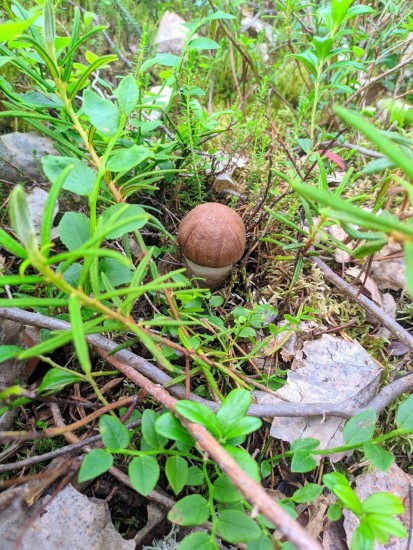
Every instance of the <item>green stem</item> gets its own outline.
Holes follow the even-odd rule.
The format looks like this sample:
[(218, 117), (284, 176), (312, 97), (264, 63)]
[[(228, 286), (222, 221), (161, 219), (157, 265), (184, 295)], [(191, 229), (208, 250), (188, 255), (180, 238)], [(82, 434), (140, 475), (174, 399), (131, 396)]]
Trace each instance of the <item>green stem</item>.
[[(351, 450), (361, 449), (364, 443), (370, 442), (376, 444), (386, 441), (395, 437), (409, 435), (413, 433), (413, 429), (403, 429), (399, 428), (388, 433), (368, 441), (360, 443), (344, 445), (337, 447), (323, 450), (317, 449), (308, 450), (309, 455), (330, 455), (330, 454), (343, 452)], [(270, 463), (277, 460), (280, 460), (284, 457), (289, 457), (294, 455), (296, 451), (288, 451), (284, 453), (276, 455), (267, 460)]]
[(312, 146), (313, 148), (315, 144), (314, 136), (315, 132), (315, 123), (317, 112), (318, 103), (320, 88), (321, 80), (322, 68), (320, 67), (317, 72), (314, 89), (313, 103), (311, 115), (310, 128), (310, 135)]

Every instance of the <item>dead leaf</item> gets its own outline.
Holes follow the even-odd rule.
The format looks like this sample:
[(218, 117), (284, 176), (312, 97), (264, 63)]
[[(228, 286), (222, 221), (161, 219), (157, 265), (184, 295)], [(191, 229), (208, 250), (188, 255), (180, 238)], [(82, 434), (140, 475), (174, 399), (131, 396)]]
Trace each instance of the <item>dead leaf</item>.
[[(396, 301), (390, 293), (384, 293), (382, 296), (382, 306), (385, 313), (394, 320), (396, 319), (396, 312), (397, 308)], [(384, 338), (390, 340), (392, 335), (388, 329), (383, 326), (381, 326), (378, 331), (376, 335), (378, 337)]]
[[(363, 284), (363, 288), (367, 289), (370, 292), (372, 300), (377, 303), (382, 308), (382, 299), (381, 294), (377, 285), (373, 278), (368, 275), (366, 280), (364, 270), (357, 282), (358, 286), (359, 285)], [(359, 276), (361, 272), (361, 268), (357, 267), (351, 267), (346, 269), (345, 273), (355, 278)]]
[[(395, 464), (386, 472), (382, 472), (378, 470), (369, 471), (356, 477), (355, 491), (362, 501), (374, 493), (383, 491), (388, 492), (400, 498), (406, 510), (400, 518), (408, 531), (409, 527), (409, 518), (410, 514), (409, 495), (409, 487), (413, 482), (413, 476), (408, 475)], [(346, 532), (348, 545), (350, 544), (353, 534), (359, 522), (355, 515), (348, 510), (344, 509), (344, 528)], [(376, 542), (374, 546), (375, 550), (406, 550), (406, 540), (398, 539), (391, 537), (388, 543), (385, 545)]]
[[(297, 353), (291, 369), (288, 373), (286, 385), (277, 391), (278, 398), (265, 392), (253, 392), (259, 404), (285, 402), (285, 400), (296, 403), (341, 403), (348, 402), (350, 406), (359, 407), (365, 405), (376, 395), (382, 370), (371, 358), (364, 348), (358, 342), (351, 342), (326, 334), (319, 339), (305, 342), (301, 352)], [(320, 440), (320, 449), (326, 449), (343, 445), (342, 430), (346, 420), (336, 417), (293, 418), (285, 417), (275, 417), (271, 426), (270, 435), (278, 439), (291, 442), (299, 438), (314, 438)], [(332, 461), (336, 462), (348, 454), (338, 453), (330, 456)]]
[[(341, 226), (337, 225), (332, 225), (325, 229), (325, 231), (340, 242), (344, 243), (348, 237), (347, 233), (344, 230)], [(339, 248), (336, 248), (334, 256), (337, 263), (348, 263), (354, 260), (350, 254)], [(352, 249), (351, 244), (345, 244), (348, 248)]]
[[(73, 550), (114, 550), (133, 550), (136, 546), (133, 540), (126, 541), (116, 530), (111, 520), (109, 510), (106, 502), (98, 499), (91, 499), (77, 491), (73, 486), (69, 485), (58, 494), (28, 529), (24, 535), (21, 546), (21, 550), (46, 549)], [(3, 535), (0, 539), (0, 550), (11, 550), (20, 534), (21, 529), (28, 516), (51, 497), (45, 496), (31, 509), (10, 507), (0, 515), (0, 531)]]
[(406, 269), (404, 255), (402, 248), (398, 243), (390, 243), (383, 247), (383, 248), (378, 255), (377, 253), (371, 267), (371, 275), (377, 284), (378, 288), (382, 290), (389, 289), (397, 291), (406, 288)]

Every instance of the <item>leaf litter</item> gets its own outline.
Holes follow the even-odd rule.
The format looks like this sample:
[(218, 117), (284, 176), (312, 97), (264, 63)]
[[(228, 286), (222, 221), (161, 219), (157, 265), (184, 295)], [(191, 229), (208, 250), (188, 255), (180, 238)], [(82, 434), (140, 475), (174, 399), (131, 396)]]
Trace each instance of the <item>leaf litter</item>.
[[(382, 369), (358, 342), (350, 342), (338, 337), (325, 334), (320, 339), (304, 342), (301, 350), (296, 348), (295, 358), (288, 373), (286, 385), (276, 391), (277, 397), (261, 391), (253, 392), (259, 404), (273, 404), (288, 401), (296, 403), (328, 403), (343, 404), (348, 403), (352, 407), (361, 407), (368, 404), (378, 391)], [(270, 435), (275, 438), (290, 442), (300, 438), (312, 438), (320, 440), (320, 449), (333, 448), (344, 444), (342, 433), (346, 419), (332, 416), (327, 418), (317, 417), (302, 417), (298, 418), (282, 417), (275, 417), (271, 424)], [(331, 462), (337, 462), (345, 456), (350, 456), (353, 452), (330, 454)]]

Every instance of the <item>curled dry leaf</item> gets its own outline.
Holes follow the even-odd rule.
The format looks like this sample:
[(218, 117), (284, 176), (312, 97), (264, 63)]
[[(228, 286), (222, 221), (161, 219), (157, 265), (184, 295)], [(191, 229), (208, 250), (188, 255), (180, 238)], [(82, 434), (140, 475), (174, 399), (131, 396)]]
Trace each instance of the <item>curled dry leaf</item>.
[[(286, 385), (277, 391), (278, 398), (265, 392), (253, 392), (259, 404), (275, 403), (288, 401), (296, 403), (347, 403), (352, 407), (360, 407), (366, 405), (377, 393), (382, 370), (371, 358), (364, 348), (358, 342), (348, 342), (343, 339), (324, 334), (320, 339), (304, 343), (302, 351), (298, 353), (288, 374)], [(342, 430), (345, 422), (343, 418), (331, 417), (324, 419), (320, 417), (309, 418), (301, 417), (297, 418), (279, 417), (273, 420), (270, 432), (271, 436), (290, 442), (300, 438), (314, 438), (319, 440), (321, 450), (343, 445)], [(349, 454), (337, 453), (330, 456), (332, 461), (336, 462)]]
[[(409, 487), (413, 482), (413, 476), (407, 474), (394, 463), (387, 472), (382, 472), (378, 470), (369, 471), (356, 477), (355, 491), (362, 501), (374, 493), (383, 491), (388, 492), (401, 499), (405, 510), (403, 514), (400, 518), (407, 530), (409, 530), (410, 516), (409, 491)], [(344, 527), (347, 537), (349, 545), (354, 532), (359, 523), (355, 515), (351, 511), (344, 509)], [(406, 550), (406, 540), (391, 537), (386, 545), (376, 542), (374, 546), (375, 550)]]

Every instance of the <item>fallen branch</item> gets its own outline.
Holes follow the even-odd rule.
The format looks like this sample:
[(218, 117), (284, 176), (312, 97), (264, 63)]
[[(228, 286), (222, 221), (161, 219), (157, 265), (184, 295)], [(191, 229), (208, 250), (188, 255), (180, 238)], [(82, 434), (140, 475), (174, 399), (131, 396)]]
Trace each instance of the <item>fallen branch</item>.
[[(378, 414), (390, 403), (413, 386), (413, 373), (396, 380), (387, 386), (369, 403), (362, 407), (353, 407), (348, 403), (294, 403), (288, 402), (260, 405), (252, 404), (248, 410), (249, 415), (262, 418), (287, 417), (335, 416), (345, 418), (350, 418), (367, 409), (374, 409)], [(28, 312), (15, 308), (0, 308), (0, 318), (10, 319), (24, 324), (46, 328), (50, 330), (69, 330), (71, 326), (68, 322), (48, 317), (41, 314)], [(122, 361), (154, 382), (163, 386), (168, 386), (171, 382), (171, 377), (145, 359), (127, 350), (121, 350), (114, 355), (118, 360)], [(118, 343), (99, 335), (90, 335), (86, 337), (88, 343), (109, 353), (118, 347)], [(219, 408), (219, 403), (207, 400), (191, 392), (188, 399), (204, 404), (215, 411)], [(170, 393), (179, 399), (186, 399), (185, 387), (178, 385), (174, 385), (169, 388)], [(369, 303), (378, 310), (382, 311), (364, 296), (359, 296), (358, 300), (361, 305)], [(349, 287), (353, 288), (343, 281), (330, 270), (326, 264), (317, 258), (311, 258), (318, 266), (318, 260), (336, 277)], [(397, 323), (390, 319), (402, 331), (407, 332)], [(387, 328), (389, 326), (380, 319)], [(353, 289), (355, 295), (358, 292)], [(359, 300), (363, 298), (363, 303)]]
[(329, 281), (342, 291), (345, 295), (353, 299), (363, 307), (368, 312), (373, 316), (399, 340), (407, 346), (411, 352), (413, 350), (413, 336), (396, 321), (383, 311), (380, 307), (363, 295), (359, 294), (358, 290), (344, 280), (338, 275), (330, 269), (324, 261), (317, 257), (313, 257), (308, 259), (317, 266), (326, 278)]
[[(212, 457), (224, 473), (230, 478), (232, 482), (254, 508), (277, 526), (281, 533), (300, 550), (320, 550), (321, 546), (309, 536), (299, 523), (292, 519), (264, 489), (261, 485), (249, 477), (203, 426), (181, 419), (182, 423), (192, 435), (201, 449), (206, 452), (208, 456)], [(122, 362), (114, 356), (109, 356), (103, 350), (97, 349), (102, 357), (138, 386), (146, 391), (159, 402), (171, 411), (175, 412), (176, 399), (171, 396), (163, 387), (150, 381), (128, 364)]]

